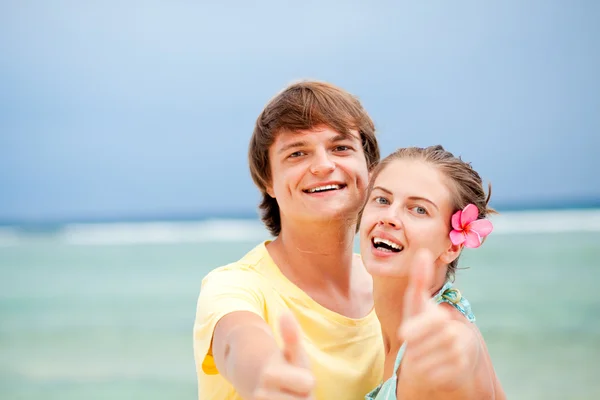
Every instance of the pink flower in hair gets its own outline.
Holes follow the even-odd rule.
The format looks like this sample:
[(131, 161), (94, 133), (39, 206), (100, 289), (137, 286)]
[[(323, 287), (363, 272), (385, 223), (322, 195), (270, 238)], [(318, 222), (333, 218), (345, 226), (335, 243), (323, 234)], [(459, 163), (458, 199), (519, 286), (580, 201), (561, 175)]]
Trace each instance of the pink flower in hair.
[(478, 208), (473, 204), (468, 204), (462, 211), (460, 210), (453, 215), (451, 220), (453, 229), (450, 233), (451, 242), (455, 245), (464, 244), (465, 247), (476, 248), (480, 246), (484, 238), (492, 232), (493, 228), (492, 223), (488, 220), (482, 219), (478, 219)]

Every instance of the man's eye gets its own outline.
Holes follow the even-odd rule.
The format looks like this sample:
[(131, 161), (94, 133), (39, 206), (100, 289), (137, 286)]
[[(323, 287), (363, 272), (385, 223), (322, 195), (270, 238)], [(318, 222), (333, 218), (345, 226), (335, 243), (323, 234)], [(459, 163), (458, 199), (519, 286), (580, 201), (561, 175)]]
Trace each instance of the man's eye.
[(292, 153), (288, 156), (291, 158), (296, 158), (302, 156), (304, 153), (301, 151), (297, 151)]

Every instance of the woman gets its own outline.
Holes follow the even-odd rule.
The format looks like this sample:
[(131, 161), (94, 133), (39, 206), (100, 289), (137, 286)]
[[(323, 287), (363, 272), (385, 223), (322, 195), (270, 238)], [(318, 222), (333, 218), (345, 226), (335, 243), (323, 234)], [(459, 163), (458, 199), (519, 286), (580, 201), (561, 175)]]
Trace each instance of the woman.
[(390, 399), (504, 399), (505, 395), (495, 373), (484, 341), (474, 322), (475, 318), (468, 302), (451, 283), (463, 247), (479, 247), (492, 229), (491, 223), (483, 218), (494, 211), (488, 207), (489, 195), (485, 194), (480, 176), (470, 165), (438, 146), (424, 148), (410, 148), (400, 149), (383, 160), (374, 170), (360, 224), (361, 255), (366, 268), (373, 277), (375, 309), (381, 325), (385, 349), (384, 382), (367, 395), (367, 399), (385, 400)]

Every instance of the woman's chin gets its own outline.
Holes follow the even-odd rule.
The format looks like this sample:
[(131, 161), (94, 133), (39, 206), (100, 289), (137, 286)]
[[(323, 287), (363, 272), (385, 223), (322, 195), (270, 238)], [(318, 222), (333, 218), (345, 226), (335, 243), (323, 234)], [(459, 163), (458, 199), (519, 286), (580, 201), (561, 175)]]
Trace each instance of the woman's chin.
[(367, 270), (373, 277), (390, 278), (402, 278), (408, 276), (405, 270), (401, 267), (393, 263), (388, 261), (384, 262), (377, 260), (365, 260), (363, 257), (363, 261)]

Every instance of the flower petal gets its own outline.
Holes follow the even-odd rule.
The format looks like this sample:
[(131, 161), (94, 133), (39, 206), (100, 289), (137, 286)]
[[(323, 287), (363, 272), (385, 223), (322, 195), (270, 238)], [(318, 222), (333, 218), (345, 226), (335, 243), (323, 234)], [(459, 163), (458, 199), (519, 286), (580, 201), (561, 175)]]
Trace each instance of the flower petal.
[(464, 209), (462, 212), (461, 219), (461, 225), (464, 229), (468, 224), (478, 219), (478, 210), (476, 206), (472, 204), (468, 204)]
[(455, 213), (454, 213), (451, 219), (452, 228), (459, 231), (462, 230), (462, 227), (460, 223), (462, 211), (460, 210), (459, 210)]
[(464, 232), (460, 230), (452, 230), (450, 233), (450, 239), (453, 245), (459, 245), (465, 242), (466, 240), (466, 236)]
[(467, 230), (466, 235), (465, 247), (472, 248), (476, 248), (480, 246), (482, 241), (480, 236), (474, 231), (468, 231)]
[(492, 232), (493, 228), (492, 224), (489, 220), (483, 219), (480, 220), (477, 220), (470, 223), (468, 229), (477, 233), (482, 238), (488, 235)]

